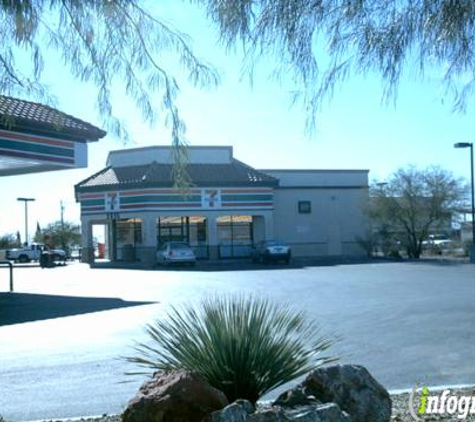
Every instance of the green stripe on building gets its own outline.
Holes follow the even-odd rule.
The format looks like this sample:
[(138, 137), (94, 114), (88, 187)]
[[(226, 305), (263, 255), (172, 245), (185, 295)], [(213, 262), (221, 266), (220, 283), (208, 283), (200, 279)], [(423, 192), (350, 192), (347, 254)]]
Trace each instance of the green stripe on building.
[(222, 195), (221, 199), (223, 203), (224, 202), (256, 202), (269, 201), (273, 201), (273, 195), (257, 195), (248, 194), (244, 195)]
[(201, 196), (195, 195), (186, 196), (176, 195), (144, 195), (140, 196), (120, 196), (120, 204), (130, 204), (153, 203), (159, 204), (162, 203), (201, 203)]
[(81, 205), (82, 207), (93, 206), (104, 206), (105, 202), (104, 203), (104, 198), (99, 198), (101, 199), (95, 199), (81, 200)]
[(47, 145), (43, 145), (39, 144), (29, 143), (18, 141), (12, 141), (0, 138), (0, 148), (4, 149), (8, 149), (13, 151), (17, 151), (33, 153), (38, 153), (48, 155), (64, 157), (70, 158), (74, 158), (74, 149), (69, 149)]

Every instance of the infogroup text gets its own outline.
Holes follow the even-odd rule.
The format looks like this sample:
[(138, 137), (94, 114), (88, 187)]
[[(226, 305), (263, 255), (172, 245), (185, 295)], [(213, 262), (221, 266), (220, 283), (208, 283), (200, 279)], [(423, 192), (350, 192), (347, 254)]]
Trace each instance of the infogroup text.
[[(457, 419), (464, 420), (470, 415), (475, 414), (475, 395), (464, 395), (452, 393), (450, 389), (446, 389), (436, 393), (431, 393), (428, 387), (423, 387), (419, 393), (417, 388), (412, 389), (409, 399), (409, 411), (414, 420), (419, 421), (423, 420), (421, 417), (425, 415), (456, 415)], [(419, 395), (419, 405), (415, 405), (416, 396)]]

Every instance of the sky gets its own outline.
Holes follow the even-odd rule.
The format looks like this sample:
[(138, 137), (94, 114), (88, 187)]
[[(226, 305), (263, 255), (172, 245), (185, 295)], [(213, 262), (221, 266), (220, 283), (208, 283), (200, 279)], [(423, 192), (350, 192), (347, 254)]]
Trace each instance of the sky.
[[(219, 44), (216, 29), (194, 5), (171, 1), (163, 13), (180, 30), (191, 35), (194, 48), (198, 55), (214, 65), (220, 73), (221, 83), (217, 88), (200, 90), (179, 79), (181, 90), (178, 102), (181, 114), (186, 123), (189, 145), (232, 145), (236, 158), (257, 169), (273, 168), (312, 169), (368, 169), (370, 181), (383, 181), (398, 168), (414, 165), (420, 168), (437, 165), (469, 180), (470, 174), (470, 159), (468, 150), (453, 149), (455, 142), (472, 142), (474, 138), (475, 108), (472, 100), (465, 113), (453, 113), (450, 101), (442, 101), (440, 80), (437, 69), (428, 72), (423, 80), (407, 73), (402, 79), (396, 104), (381, 104), (381, 83), (377, 76), (353, 76), (339, 88), (317, 116), (317, 129), (311, 134), (304, 132), (306, 114), (299, 105), (292, 106), (290, 91), (293, 87), (290, 80), (275, 81), (270, 77), (275, 59), (271, 57), (260, 60), (252, 85), (242, 74), (243, 55), (238, 51), (227, 52)], [(152, 128), (146, 123), (119, 90), (114, 96), (114, 106), (127, 125), (133, 141), (128, 146), (108, 135), (98, 142), (89, 144), (89, 168), (0, 178), (0, 234), (24, 232), (24, 204), (17, 201), (16, 197), (33, 197), (36, 201), (29, 204), (29, 233), (34, 234), (37, 222), (43, 227), (60, 218), (62, 200), (65, 220), (80, 223), (80, 209), (74, 198), (74, 185), (105, 167), (107, 156), (110, 150), (170, 144), (171, 140), (162, 117)], [(74, 79), (52, 54), (42, 78), (58, 99), (58, 109), (101, 127), (100, 119), (94, 105), (95, 89)]]

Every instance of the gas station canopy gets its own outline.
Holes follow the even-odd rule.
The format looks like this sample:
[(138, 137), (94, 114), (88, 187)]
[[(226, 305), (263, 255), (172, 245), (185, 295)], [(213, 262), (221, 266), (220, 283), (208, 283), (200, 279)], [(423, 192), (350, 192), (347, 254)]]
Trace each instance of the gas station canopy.
[(45, 105), (0, 95), (0, 176), (40, 172), (65, 169), (82, 168), (87, 166), (87, 143), (96, 141), (105, 136), (106, 132), (84, 121)]

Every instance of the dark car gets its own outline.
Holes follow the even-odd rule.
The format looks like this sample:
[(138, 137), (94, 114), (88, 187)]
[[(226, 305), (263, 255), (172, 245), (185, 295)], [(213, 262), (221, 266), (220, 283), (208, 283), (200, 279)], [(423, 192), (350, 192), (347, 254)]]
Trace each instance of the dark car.
[(290, 262), (291, 254), (291, 250), (289, 246), (283, 242), (272, 240), (260, 242), (254, 246), (252, 253), (252, 258), (253, 262), (259, 262), (263, 263), (272, 262), (283, 261), (288, 264)]

